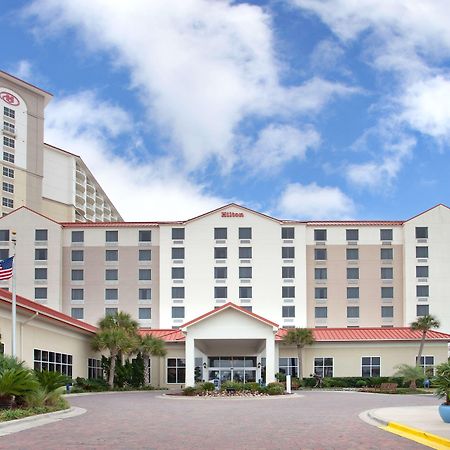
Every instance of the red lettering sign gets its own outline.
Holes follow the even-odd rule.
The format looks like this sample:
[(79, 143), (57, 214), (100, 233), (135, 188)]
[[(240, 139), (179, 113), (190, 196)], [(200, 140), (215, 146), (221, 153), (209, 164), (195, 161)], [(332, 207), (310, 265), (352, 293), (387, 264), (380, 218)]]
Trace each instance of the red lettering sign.
[(221, 217), (226, 218), (231, 218), (236, 217), (240, 218), (244, 217), (244, 213), (240, 212), (227, 212), (223, 211), (222, 213), (221, 211)]
[(7, 103), (12, 106), (17, 106), (21, 103), (20, 102), (13, 94), (3, 91), (4, 92), (0, 92), (0, 98)]

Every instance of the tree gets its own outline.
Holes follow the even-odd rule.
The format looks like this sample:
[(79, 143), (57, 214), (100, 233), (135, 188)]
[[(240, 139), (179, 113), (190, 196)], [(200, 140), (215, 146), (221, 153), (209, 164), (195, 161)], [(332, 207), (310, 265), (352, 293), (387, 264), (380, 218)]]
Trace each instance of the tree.
[(283, 341), (285, 344), (294, 345), (297, 347), (298, 355), (298, 375), (300, 380), (304, 379), (303, 378), (303, 358), (302, 360), (303, 349), (306, 345), (310, 345), (314, 342), (314, 338), (311, 330), (304, 328), (296, 328), (292, 329), (289, 329), (286, 335), (284, 336)]
[(108, 315), (99, 321), (99, 329), (94, 338), (92, 344), (94, 350), (99, 351), (108, 350), (110, 354), (111, 359), (108, 383), (112, 389), (114, 383), (116, 360), (117, 356), (121, 353), (128, 353), (132, 351), (136, 348), (138, 340), (137, 329), (138, 331), (138, 323), (128, 314), (123, 312), (119, 312), (112, 315)]
[(164, 341), (160, 339), (148, 334), (149, 335), (140, 336), (138, 345), (137, 349), (142, 355), (144, 363), (144, 386), (148, 386), (150, 384), (149, 375), (149, 360), (150, 356), (159, 356), (157, 357), (165, 356), (167, 352), (164, 346)]
[(415, 320), (417, 321), (412, 322), (410, 326), (413, 331), (422, 331), (422, 337), (420, 343), (418, 355), (417, 354), (416, 366), (420, 366), (421, 360), (427, 332), (431, 329), (440, 327), (440, 323), (434, 316), (430, 315), (426, 315)]
[(419, 366), (413, 366), (405, 364), (401, 364), (394, 367), (398, 370), (397, 371), (394, 376), (402, 377), (405, 382), (410, 382), (410, 389), (417, 389), (416, 381), (424, 376), (423, 371)]

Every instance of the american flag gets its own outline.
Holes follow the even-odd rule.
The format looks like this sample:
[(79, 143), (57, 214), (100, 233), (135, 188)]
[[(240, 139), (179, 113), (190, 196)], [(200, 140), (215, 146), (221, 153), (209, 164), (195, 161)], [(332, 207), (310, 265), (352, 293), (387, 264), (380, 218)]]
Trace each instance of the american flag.
[(12, 277), (13, 271), (13, 260), (14, 256), (8, 258), (1, 261), (0, 262), (0, 280), (4, 280), (9, 279)]

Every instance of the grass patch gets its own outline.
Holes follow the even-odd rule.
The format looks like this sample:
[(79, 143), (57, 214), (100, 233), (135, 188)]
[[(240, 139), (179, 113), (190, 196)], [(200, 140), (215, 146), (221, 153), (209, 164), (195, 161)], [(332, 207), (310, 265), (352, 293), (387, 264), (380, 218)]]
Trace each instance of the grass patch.
[(68, 409), (70, 406), (66, 400), (61, 397), (54, 406), (46, 406), (27, 408), (18, 408), (7, 410), (0, 410), (0, 422), (4, 422), (36, 415), (48, 413)]

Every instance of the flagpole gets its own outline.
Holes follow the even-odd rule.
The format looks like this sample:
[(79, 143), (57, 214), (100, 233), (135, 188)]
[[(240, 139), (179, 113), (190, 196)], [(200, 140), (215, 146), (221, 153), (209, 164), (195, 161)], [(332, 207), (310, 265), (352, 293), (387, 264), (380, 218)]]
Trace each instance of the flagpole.
[[(15, 268), (15, 264), (13, 259), (12, 278), (12, 353), (11, 351), (13, 357), (16, 357), (16, 291)], [(16, 234), (13, 230), (12, 235), (13, 251), (13, 255), (15, 258), (16, 246)]]

